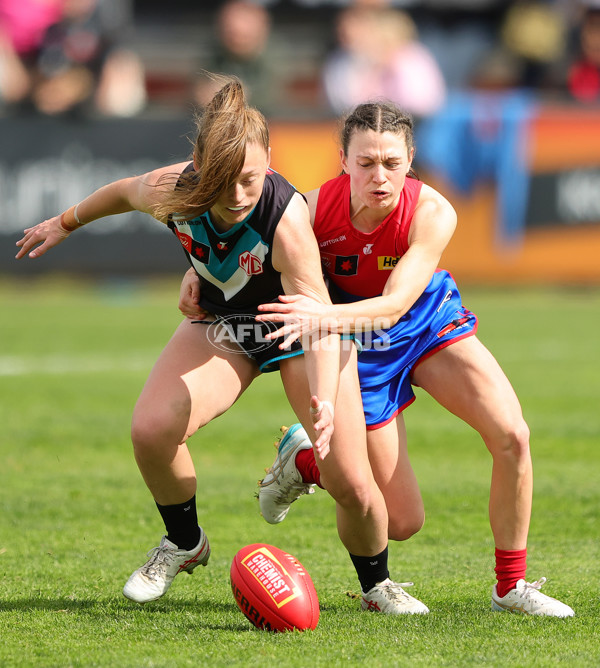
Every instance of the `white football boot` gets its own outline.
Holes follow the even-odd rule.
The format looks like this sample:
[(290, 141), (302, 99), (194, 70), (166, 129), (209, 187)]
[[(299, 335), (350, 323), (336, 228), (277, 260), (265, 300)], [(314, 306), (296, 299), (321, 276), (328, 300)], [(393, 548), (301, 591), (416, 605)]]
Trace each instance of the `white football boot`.
[(180, 549), (173, 543), (163, 536), (159, 546), (152, 549), (147, 555), (151, 558), (130, 576), (123, 589), (124, 596), (140, 604), (156, 600), (166, 593), (176, 575), (183, 571), (190, 574), (199, 565), (206, 566), (210, 556), (210, 546), (204, 531), (200, 529), (201, 533), (198, 545), (190, 551)]
[(369, 592), (362, 594), (361, 609), (367, 611), (380, 612), (386, 614), (398, 615), (401, 614), (426, 614), (430, 612), (425, 604), (408, 594), (402, 587), (405, 586), (412, 586), (413, 583), (395, 583), (388, 578), (380, 583), (376, 584)]
[(303, 483), (302, 477), (295, 464), (295, 458), (299, 451), (312, 448), (312, 444), (301, 424), (295, 424), (288, 428), (282, 426), (281, 430), (284, 435), (279, 443), (277, 456), (272, 466), (266, 471), (266, 475), (263, 480), (259, 481), (259, 491), (258, 495), (261, 512), (265, 520), (271, 524), (277, 524), (284, 520), (292, 503), (302, 495), (314, 493), (314, 484)]
[(515, 588), (511, 590), (502, 598), (498, 598), (496, 585), (493, 586), (491, 608), (495, 611), (504, 611), (532, 615), (559, 617), (574, 617), (574, 611), (567, 605), (540, 592), (542, 586), (547, 580), (543, 576), (539, 581), (530, 584), (523, 579), (518, 580)]

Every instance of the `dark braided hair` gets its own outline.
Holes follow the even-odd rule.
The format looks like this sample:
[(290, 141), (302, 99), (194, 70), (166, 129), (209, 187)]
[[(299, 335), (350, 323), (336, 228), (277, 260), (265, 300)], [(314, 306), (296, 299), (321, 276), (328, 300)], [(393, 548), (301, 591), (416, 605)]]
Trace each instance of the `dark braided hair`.
[[(341, 145), (345, 155), (347, 155), (350, 142), (354, 132), (372, 130), (377, 133), (390, 132), (396, 134), (400, 134), (404, 136), (409, 155), (414, 148), (413, 121), (412, 116), (391, 102), (385, 101), (361, 103), (344, 119), (340, 134)], [(416, 175), (411, 168), (408, 175), (416, 178)]]

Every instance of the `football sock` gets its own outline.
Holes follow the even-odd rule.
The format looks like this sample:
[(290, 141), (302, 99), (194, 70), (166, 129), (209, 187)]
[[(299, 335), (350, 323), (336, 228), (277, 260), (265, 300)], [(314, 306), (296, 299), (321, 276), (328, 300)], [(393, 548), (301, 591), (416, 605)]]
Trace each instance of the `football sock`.
[(296, 466), (302, 477), (303, 482), (317, 485), (318, 486), (323, 489), (323, 487), (320, 482), (320, 472), (316, 463), (313, 448), (301, 450), (297, 453), (295, 461)]
[(496, 548), (495, 553), (496, 565), (495, 569), (497, 581), (497, 593), (500, 598), (504, 597), (509, 591), (515, 587), (518, 580), (525, 579), (527, 549), (519, 550), (501, 550)]
[(378, 555), (368, 557), (352, 555), (350, 552), (350, 557), (356, 570), (363, 594), (366, 593), (377, 584), (385, 580), (389, 577), (388, 562), (388, 546)]
[(200, 530), (198, 523), (196, 505), (196, 498), (195, 494), (190, 500), (184, 503), (165, 506), (155, 503), (163, 519), (167, 533), (167, 539), (183, 550), (191, 550), (197, 545), (200, 539)]

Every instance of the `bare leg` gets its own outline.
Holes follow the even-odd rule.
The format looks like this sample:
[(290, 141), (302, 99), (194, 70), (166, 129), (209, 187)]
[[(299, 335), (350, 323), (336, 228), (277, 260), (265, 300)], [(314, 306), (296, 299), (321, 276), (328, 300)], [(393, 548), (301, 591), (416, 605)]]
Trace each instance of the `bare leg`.
[(408, 539), (422, 528), (425, 516), (424, 506), (418, 484), (408, 456), (406, 431), (403, 417), (401, 413), (395, 420), (378, 429), (366, 431), (370, 463), (378, 486), (384, 496), (389, 518), (388, 535), (390, 539), (400, 541)]
[[(338, 532), (345, 547), (351, 554), (359, 556), (374, 556), (386, 548), (388, 522), (384, 499), (374, 480), (368, 458), (366, 444), (366, 431), (358, 384), (355, 350), (342, 352), (342, 368), (336, 409), (335, 430), (331, 443), (331, 450), (324, 460), (317, 460), (321, 475), (321, 483), (336, 501)], [(310, 436), (314, 438), (309, 411), (309, 391), (302, 357), (286, 360), (281, 366), (282, 380), (291, 405)]]
[(469, 424), (479, 432), (493, 458), (493, 464), (489, 508), (491, 526), (497, 548), (504, 550), (520, 550), (526, 547), (531, 512), (532, 494), (532, 465), (529, 446), (529, 430), (523, 418), (520, 404), (512, 387), (496, 360), (474, 335), (443, 349), (416, 367), (413, 379), (443, 406)]
[(193, 463), (185, 441), (199, 428), (227, 410), (248, 386), (258, 373), (257, 366), (235, 348), (230, 354), (213, 346), (209, 338), (209, 329), (206, 325), (194, 324), (185, 319), (180, 325), (158, 359), (143, 389), (134, 411), (132, 423), (132, 438), (136, 460), (143, 477), (155, 500), (162, 505), (184, 503), (196, 493), (196, 476)]

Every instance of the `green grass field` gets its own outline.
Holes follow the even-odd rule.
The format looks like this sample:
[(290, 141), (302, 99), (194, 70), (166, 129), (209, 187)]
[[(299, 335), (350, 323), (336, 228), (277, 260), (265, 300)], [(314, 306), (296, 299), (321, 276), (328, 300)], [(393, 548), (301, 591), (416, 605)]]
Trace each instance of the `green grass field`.
[[(563, 621), (490, 612), (494, 549), (486, 513), (491, 460), (478, 436), (420, 392), (416, 403), (406, 412), (412, 456), (428, 512), (425, 528), (407, 543), (390, 545), (392, 576), (417, 583), (411, 592), (431, 608), (429, 616), (394, 618), (364, 613), (346, 592), (359, 591), (353, 568), (336, 534), (333, 501), (322, 491), (297, 503), (283, 525), (269, 526), (260, 517), (254, 496), (257, 479), (272, 460), (279, 426), (293, 421), (276, 374), (261, 377), (231, 411), (190, 440), (199, 478), (198, 510), (213, 550), (208, 567), (177, 578), (166, 597), (142, 608), (121, 597), (122, 584), (161, 537), (162, 524), (133, 460), (129, 438), (130, 413), (150, 367), (178, 321), (176, 280), (154, 284), (112, 283), (81, 285), (53, 280), (22, 285), (6, 280), (0, 283), (0, 451), (2, 455), (0, 498), (0, 666), (480, 666), (600, 666), (599, 618), (600, 386), (600, 290), (463, 290), (464, 303), (480, 315), (480, 338), (492, 349), (514, 383), (531, 428), (535, 473), (534, 509), (529, 548), (529, 579), (549, 578), (544, 590), (574, 607), (577, 617)], [(253, 629), (236, 607), (228, 583), (230, 562), (238, 548), (253, 542), (270, 542), (295, 554), (311, 574), (321, 601), (321, 622), (313, 633), (270, 634)]]

